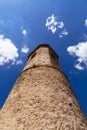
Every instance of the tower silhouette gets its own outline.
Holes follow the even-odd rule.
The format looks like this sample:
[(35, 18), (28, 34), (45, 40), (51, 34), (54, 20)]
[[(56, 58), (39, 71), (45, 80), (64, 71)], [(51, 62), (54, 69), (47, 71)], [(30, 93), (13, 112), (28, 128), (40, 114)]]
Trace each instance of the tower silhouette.
[(67, 78), (63, 72), (58, 62), (58, 56), (50, 46), (46, 44), (41, 44), (43, 45), (40, 45), (29, 55), (27, 63), (23, 71), (20, 75), (15, 84), (5, 104), (1, 110), (0, 111), (0, 130), (87, 130), (87, 120), (86, 120), (78, 102), (75, 97), (73, 92), (71, 89), (69, 82)]

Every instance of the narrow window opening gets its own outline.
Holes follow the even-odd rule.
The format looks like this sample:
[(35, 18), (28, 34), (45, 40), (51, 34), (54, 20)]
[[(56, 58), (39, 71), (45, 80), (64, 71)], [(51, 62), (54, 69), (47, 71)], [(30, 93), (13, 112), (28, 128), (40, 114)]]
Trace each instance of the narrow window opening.
[(56, 56), (52, 53), (51, 52), (51, 57), (56, 60)]
[(31, 57), (30, 59), (33, 59), (35, 57), (36, 53), (34, 53)]

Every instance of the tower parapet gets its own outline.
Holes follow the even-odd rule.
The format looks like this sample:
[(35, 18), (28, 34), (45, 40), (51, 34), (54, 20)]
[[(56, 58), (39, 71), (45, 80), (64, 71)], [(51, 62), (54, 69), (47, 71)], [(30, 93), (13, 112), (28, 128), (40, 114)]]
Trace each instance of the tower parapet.
[(29, 55), (27, 64), (24, 69), (23, 71), (24, 71), (33, 67), (34, 67), (45, 66), (43, 65), (56, 68), (61, 70), (60, 66), (58, 62), (58, 57), (56, 53), (54, 51), (49, 45), (45, 44), (42, 44), (40, 45)]

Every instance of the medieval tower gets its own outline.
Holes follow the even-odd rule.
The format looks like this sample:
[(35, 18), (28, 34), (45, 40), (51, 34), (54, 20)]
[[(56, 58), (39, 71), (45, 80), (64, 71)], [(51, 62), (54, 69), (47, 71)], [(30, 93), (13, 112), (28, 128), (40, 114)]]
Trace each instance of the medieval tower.
[(23, 71), (20, 75), (13, 88), (4, 106), (0, 111), (0, 130), (87, 130), (87, 121), (84, 116), (80, 107), (72, 91), (69, 83), (58, 62), (58, 57), (54, 51), (49, 45), (43, 44), (44, 45), (40, 45), (28, 56), (28, 61)]

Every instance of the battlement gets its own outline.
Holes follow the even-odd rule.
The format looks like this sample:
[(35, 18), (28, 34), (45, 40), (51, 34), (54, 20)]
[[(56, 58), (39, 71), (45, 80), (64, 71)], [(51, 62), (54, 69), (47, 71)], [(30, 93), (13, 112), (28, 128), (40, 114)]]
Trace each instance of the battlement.
[(33, 52), (29, 54), (28, 59), (28, 61), (23, 71), (32, 67), (41, 66), (45, 65), (43, 66), (49, 66), (54, 67), (60, 69), (60, 66), (58, 62), (58, 57), (54, 50), (47, 44), (42, 44), (38, 46)]

